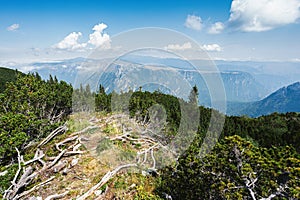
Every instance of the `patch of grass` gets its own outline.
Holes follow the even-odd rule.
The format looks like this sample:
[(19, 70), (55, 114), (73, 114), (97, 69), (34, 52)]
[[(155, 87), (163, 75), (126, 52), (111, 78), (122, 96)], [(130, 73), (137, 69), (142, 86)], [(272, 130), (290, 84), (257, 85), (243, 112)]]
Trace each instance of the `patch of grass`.
[(105, 191), (108, 186), (110, 181), (107, 183), (105, 183), (101, 188), (100, 186), (100, 190)]
[(106, 138), (104, 138), (100, 140), (96, 149), (96, 151), (98, 155), (102, 152), (112, 147), (112, 141), (111, 143), (110, 139)]
[(69, 130), (69, 132), (76, 132), (81, 130), (85, 128), (90, 125), (89, 121), (88, 121), (91, 117), (86, 114), (82, 113), (75, 113), (77, 114), (72, 115), (68, 121), (67, 123)]
[(139, 143), (137, 143), (136, 145), (135, 143), (135, 148), (139, 149), (143, 146)]
[(114, 188), (119, 189), (123, 189), (127, 186), (124, 180), (122, 179), (120, 180), (118, 180), (114, 182)]
[(127, 161), (131, 162), (129, 161), (134, 161), (136, 158), (136, 152), (135, 152), (131, 150), (122, 150), (118, 156), (118, 160), (123, 161)]
[(95, 127), (97, 128), (93, 128), (86, 131), (85, 134), (93, 134), (97, 132), (98, 130), (99, 132), (99, 128)]
[(115, 194), (116, 199), (134, 199), (153, 200), (161, 200), (161, 198), (154, 193), (155, 188), (157, 180), (156, 181), (157, 178), (145, 176), (139, 173), (133, 173), (127, 172), (129, 173), (124, 173), (120, 174), (116, 177), (113, 180), (113, 187), (111, 187), (112, 191), (111, 192)]
[(24, 154), (24, 156), (23, 156), (25, 161), (30, 160), (34, 158), (35, 153), (32, 152)]
[(143, 186), (139, 186), (138, 188), (137, 186), (137, 193), (135, 194), (133, 199), (136, 200), (162, 200), (162, 198), (149, 192), (147, 192)]
[(115, 128), (116, 127), (111, 126), (113, 125), (108, 124), (104, 127), (103, 132), (109, 135), (115, 134), (117, 131)]
[(46, 156), (50, 157), (57, 156), (59, 152), (53, 147), (49, 147), (51, 148), (48, 148), (46, 152), (45, 151)]

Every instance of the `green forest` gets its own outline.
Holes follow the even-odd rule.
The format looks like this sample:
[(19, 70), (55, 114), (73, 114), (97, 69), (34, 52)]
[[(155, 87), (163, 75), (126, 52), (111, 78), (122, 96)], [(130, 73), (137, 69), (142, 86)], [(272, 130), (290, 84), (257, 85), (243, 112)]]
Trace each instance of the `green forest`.
[[(225, 116), (225, 122), (222, 132), (216, 145), (212, 151), (204, 157), (199, 156), (201, 147), (208, 130), (212, 111), (218, 116), (222, 114), (214, 110), (200, 106), (196, 106), (200, 114), (198, 118), (193, 118), (191, 123), (197, 124), (196, 136), (187, 150), (180, 156), (176, 162), (157, 170), (157, 174), (142, 180), (152, 185), (152, 190), (147, 189), (145, 185), (137, 188), (131, 199), (300, 199), (300, 113), (273, 114), (256, 118), (229, 116)], [(192, 88), (188, 101), (164, 94), (159, 91), (149, 92), (141, 90), (107, 94), (100, 84), (98, 92), (92, 92), (89, 86), (77, 88), (63, 81), (58, 81), (56, 77), (50, 76), (48, 80), (44, 80), (37, 74), (23, 74), (15, 71), (11, 71), (1, 77), (0, 100), (0, 197), (4, 198), (5, 193), (11, 185), (23, 177), (15, 176), (20, 170), (18, 159), (22, 154), (25, 161), (34, 157), (34, 150), (38, 143), (58, 128), (65, 124), (70, 124), (74, 112), (94, 111), (103, 115), (128, 112), (131, 118), (141, 122), (149, 121), (149, 108), (154, 105), (161, 105), (165, 108), (167, 124), (163, 127), (167, 144), (177, 135), (181, 120), (181, 106), (186, 105), (188, 109), (193, 110), (197, 101), (198, 91), (196, 87)], [(110, 186), (115, 188), (130, 187), (123, 182), (124, 175), (120, 175), (110, 180)], [(40, 183), (37, 178), (15, 191), (16, 196)], [(129, 99), (127, 106), (122, 103), (124, 99)], [(108, 132), (109, 127), (104, 130)], [(63, 134), (71, 133), (70, 131)]]

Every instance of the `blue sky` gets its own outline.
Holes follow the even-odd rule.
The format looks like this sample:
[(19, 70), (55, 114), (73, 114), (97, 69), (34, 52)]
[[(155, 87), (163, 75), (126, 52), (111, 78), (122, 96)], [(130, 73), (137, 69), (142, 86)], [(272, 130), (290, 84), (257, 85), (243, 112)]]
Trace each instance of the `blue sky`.
[[(159, 27), (173, 29), (187, 35), (195, 40), (216, 59), (237, 60), (300, 60), (300, 20), (300, 0), (294, 0), (211, 0), (182, 0), (120, 1), (116, 0), (108, 1), (67, 0), (63, 1), (55, 0), (50, 1), (42, 0), (28, 0), (24, 1), (8, 0), (0, 0), (0, 61), (27, 62), (34, 60), (53, 60), (87, 55), (83, 48), (99, 47), (103, 45), (107, 48), (106, 40), (121, 32), (135, 28), (148, 27)], [(171, 44), (180, 47), (185, 44)], [(94, 40), (89, 36), (94, 33)], [(101, 23), (95, 30), (91, 30)]]

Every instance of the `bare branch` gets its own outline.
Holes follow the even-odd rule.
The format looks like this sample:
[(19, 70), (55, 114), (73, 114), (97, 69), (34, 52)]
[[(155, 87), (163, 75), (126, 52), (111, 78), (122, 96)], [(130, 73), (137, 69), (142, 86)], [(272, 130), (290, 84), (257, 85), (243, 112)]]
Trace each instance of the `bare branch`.
[(47, 169), (48, 169), (55, 165), (66, 152), (67, 150), (66, 149), (62, 151), (55, 159), (55, 160), (52, 161), (49, 165), (44, 168)]
[(38, 146), (39, 147), (46, 144), (53, 138), (58, 134), (62, 132), (66, 132), (68, 129), (65, 123), (64, 125), (59, 127), (50, 133)]
[(89, 126), (80, 131), (76, 132), (75, 132), (69, 136), (71, 136), (71, 137), (75, 135), (79, 135), (86, 132), (91, 129), (95, 129), (100, 127), (96, 125), (92, 125), (94, 126)]
[(13, 185), (16, 184), (16, 181), (21, 170), (21, 158), (20, 153), (18, 149), (19, 148), (15, 148), (17, 152), (18, 156), (18, 169), (17, 173), (16, 173), (14, 178), (12, 182)]
[(137, 164), (125, 164), (127, 165), (123, 165), (118, 167), (112, 171), (107, 172), (104, 176), (100, 181), (99, 183), (98, 183), (94, 186), (88, 191), (84, 194), (76, 199), (79, 200), (83, 200), (90, 196), (96, 189), (102, 186), (107, 182), (116, 174), (121, 170), (125, 168), (136, 167), (137, 167)]
[(2, 172), (0, 172), (0, 176), (4, 176), (9, 172), (6, 170)]
[(11, 197), (14, 192), (14, 190), (12, 190), (13, 187), (17, 185), (16, 182), (21, 170), (21, 158), (20, 153), (18, 149), (19, 148), (15, 148), (17, 152), (18, 156), (18, 169), (14, 177), (14, 178), (11, 183), (13, 184), (5, 191), (5, 192), (3, 196), (4, 199), (9, 199), (10, 195)]
[(154, 151), (152, 148), (150, 152), (151, 153), (151, 157), (153, 161), (153, 165), (152, 168), (155, 169), (156, 167), (156, 161), (154, 155)]
[(62, 198), (66, 196), (69, 192), (70, 191), (67, 191), (61, 194), (56, 194), (48, 196), (45, 200), (50, 200)]
[(26, 191), (16, 196), (14, 199), (19, 199), (29, 194), (37, 189), (42, 186), (53, 180), (55, 177), (56, 176), (53, 176), (51, 177), (45, 181), (36, 185), (29, 190)]
[(40, 161), (43, 165), (45, 164), (41, 159), (45, 156), (43, 152), (44, 151), (42, 151), (39, 149), (37, 149), (35, 154), (34, 158), (28, 161), (24, 162), (24, 165), (27, 165), (31, 163), (36, 161)]
[(61, 150), (59, 146), (63, 145), (68, 142), (76, 140), (78, 137), (78, 135), (75, 135), (75, 136), (67, 138), (64, 140), (56, 144), (56, 148), (58, 151), (62, 151), (62, 148)]

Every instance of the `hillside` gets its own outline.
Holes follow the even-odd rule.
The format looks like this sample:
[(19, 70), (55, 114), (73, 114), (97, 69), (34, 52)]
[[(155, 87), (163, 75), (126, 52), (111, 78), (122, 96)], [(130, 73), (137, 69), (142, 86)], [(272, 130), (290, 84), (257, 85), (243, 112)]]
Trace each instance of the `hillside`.
[[(299, 168), (300, 114), (295, 113), (267, 115), (259, 118), (235, 117), (227, 117), (214, 110), (197, 106), (196, 101), (197, 87), (190, 91), (189, 102), (158, 91), (154, 92), (132, 91), (106, 94), (102, 86), (97, 93), (92, 93), (89, 87), (74, 89), (69, 85), (52, 77), (46, 82), (37, 75), (20, 76), (9, 87), (14, 91), (6, 90), (0, 97), (0, 132), (0, 199), (43, 199), (47, 200), (54, 199), (137, 199), (148, 200), (175, 199), (270, 199), (274, 197), (281, 199), (300, 199)], [(95, 100), (95, 106), (89, 106), (91, 100)], [(122, 100), (130, 98), (126, 105)]]
[(5, 84), (8, 82), (15, 81), (17, 76), (17, 74), (18, 72), (14, 70), (6, 68), (0, 67), (0, 92), (3, 92), (5, 88)]
[[(251, 194), (255, 196), (272, 197), (270, 196), (286, 197), (287, 191), (291, 197), (299, 197), (300, 191), (297, 187), (298, 182), (297, 167), (299, 163), (299, 156), (292, 147), (261, 148), (238, 136), (225, 137), (216, 146), (213, 151), (202, 159), (197, 156), (199, 149), (197, 142), (192, 144), (187, 153), (179, 157), (176, 166), (173, 162), (172, 149), (168, 149), (169, 146), (145, 133), (152, 129), (124, 114), (99, 114), (92, 116), (80, 113), (71, 116), (69, 121), (49, 134), (46, 138), (34, 143), (23, 153), (18, 152), (19, 168), (15, 164), (13, 168), (16, 173), (13, 183), (3, 196), (8, 199), (74, 199), (78, 200), (91, 199), (151, 199), (155, 200), (170, 199), (197, 199), (201, 197), (206, 199), (210, 198), (217, 199), (236, 199), (241, 196), (250, 198)], [(4, 182), (11, 171), (10, 166), (2, 167), (1, 175)], [(283, 170), (287, 170), (289, 174), (285, 174)], [(163, 152), (167, 149), (170, 153)], [(283, 161), (281, 156), (286, 157)], [(252, 184), (256, 186), (247, 186)]]
[[(153, 144), (151, 138), (139, 137), (135, 132), (140, 125), (133, 120), (123, 115), (99, 115), (92, 117), (80, 115), (73, 115), (67, 124), (61, 126), (56, 129), (45, 138), (29, 147), (25, 160), (22, 154), (18, 151), (19, 168), (27, 172), (21, 174), (21, 178), (16, 180), (15, 185), (12, 185), (6, 193), (4, 193), (4, 198), (11, 199), (27, 199), (31, 198), (38, 199), (75, 199), (79, 200), (88, 199), (103, 199), (122, 198), (131, 199), (139, 197), (139, 192), (148, 193), (149, 197), (154, 189), (154, 177), (150, 176), (146, 171), (154, 161), (149, 156), (147, 162), (142, 159), (140, 163), (135, 161), (135, 156), (142, 158), (151, 151)], [(126, 130), (132, 129), (125, 136), (121, 129), (121, 121), (126, 123)], [(28, 185), (26, 192), (21, 190)], [(133, 145), (130, 144), (131, 140), (137, 143)], [(131, 175), (126, 173), (135, 172)]]
[(276, 91), (267, 97), (259, 101), (253, 103), (249, 103), (241, 104), (238, 107), (236, 103), (230, 106), (231, 107), (230, 114), (237, 115), (247, 115), (253, 117), (257, 117), (262, 115), (266, 115), (270, 114), (274, 112), (282, 113), (293, 112), (300, 112), (300, 102), (299, 104), (300, 96), (300, 82), (296, 82), (296, 83), (290, 85), (286, 87), (284, 87)]

